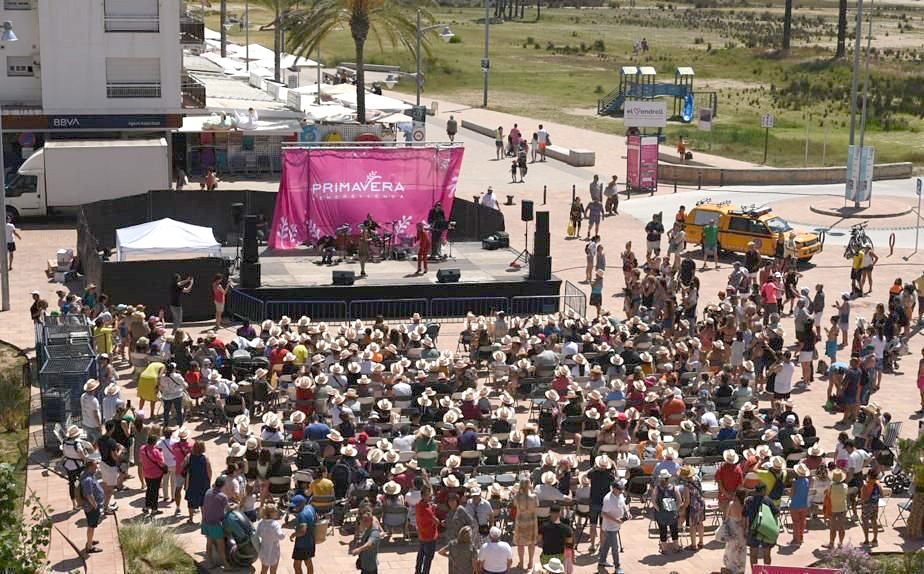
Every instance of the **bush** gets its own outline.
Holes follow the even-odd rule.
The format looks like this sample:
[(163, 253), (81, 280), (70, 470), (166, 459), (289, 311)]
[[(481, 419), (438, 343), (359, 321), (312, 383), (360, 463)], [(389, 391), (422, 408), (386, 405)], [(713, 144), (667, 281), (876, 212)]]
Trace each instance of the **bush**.
[(51, 524), (44, 509), (36, 496), (32, 495), (27, 499), (25, 509), (29, 512), (30, 520), (28, 525), (24, 523), (18, 504), (18, 492), (14, 466), (3, 462), (0, 466), (0, 526), (0, 562), (3, 566), (3, 572), (11, 574), (38, 574), (45, 571), (47, 564), (45, 550), (50, 540)]
[(12, 432), (21, 428), (28, 419), (29, 391), (22, 383), (18, 374), (11, 370), (0, 373), (0, 426), (7, 432)]
[(867, 552), (861, 548), (847, 544), (842, 547), (823, 552), (822, 560), (827, 567), (839, 569), (845, 574), (874, 574), (878, 572), (880, 568), (879, 562)]
[(119, 533), (127, 574), (195, 574), (199, 571), (196, 563), (180, 544), (174, 532), (151, 523), (134, 523), (120, 526)]
[(455, 36), (450, 37), (449, 42), (451, 44), (458, 44), (462, 43), (461, 37), (457, 35), (453, 35)]

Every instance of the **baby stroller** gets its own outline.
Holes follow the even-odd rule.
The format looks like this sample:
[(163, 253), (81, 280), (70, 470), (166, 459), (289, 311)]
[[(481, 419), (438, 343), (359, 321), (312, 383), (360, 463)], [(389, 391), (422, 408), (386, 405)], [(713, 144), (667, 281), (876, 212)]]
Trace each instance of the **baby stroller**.
[(233, 511), (226, 514), (223, 524), (226, 541), (226, 550), (229, 562), (234, 566), (240, 568), (248, 568), (257, 560), (260, 546), (256, 531), (251, 522), (244, 514), (238, 511)]

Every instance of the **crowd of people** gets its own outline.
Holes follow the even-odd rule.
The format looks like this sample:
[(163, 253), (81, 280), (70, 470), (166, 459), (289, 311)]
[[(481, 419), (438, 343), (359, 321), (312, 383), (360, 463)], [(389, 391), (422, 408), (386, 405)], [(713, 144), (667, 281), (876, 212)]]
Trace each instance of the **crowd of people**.
[[(312, 572), (312, 560), (331, 523), (342, 530), (362, 574), (376, 573), (380, 545), (400, 538), (418, 543), (415, 574), (428, 574), (436, 552), (447, 555), (450, 574), (502, 574), (519, 568), (559, 574), (572, 571), (577, 556), (593, 556), (600, 568), (622, 572), (620, 531), (625, 522), (648, 515), (657, 526), (660, 553), (694, 553), (702, 549), (708, 524), (725, 546), (724, 569), (730, 574), (744, 574), (748, 561), (770, 563), (789, 516), (792, 545), (801, 545), (811, 517), (824, 518), (832, 546), (843, 543), (846, 529), (857, 520), (870, 547), (877, 545), (879, 500), (888, 494), (879, 477), (888, 467), (895, 426), (874, 398), (907, 343), (916, 305), (921, 318), (924, 277), (908, 284), (898, 278), (871, 318), (857, 317), (851, 306), (857, 293), (828, 294), (823, 284), (801, 288), (798, 266), (790, 257), (765, 258), (754, 249), (730, 266), (727, 284), (715, 302), (702, 305), (697, 263), (685, 255), (683, 210), (666, 231), (660, 213), (646, 225), (646, 248), (636, 256), (630, 241), (621, 255), (624, 312), (613, 314), (602, 303), (606, 258), (599, 236), (599, 220), (619, 207), (595, 177), (588, 209), (572, 207), (573, 232), (580, 237), (582, 214), (590, 213), (585, 250), (594, 318), (571, 310), (535, 316), (468, 315), (459, 340), (440, 335), (440, 326), (416, 314), (406, 320), (334, 324), (283, 317), (193, 336), (142, 306), (113, 305), (91, 285), (82, 295), (59, 293), (58, 314), (86, 314), (93, 323), (100, 363), (98, 376), (83, 385), (81, 424), (66, 428), (62, 461), (74, 507), (87, 514), (86, 554), (97, 553), (92, 530), (118, 507), (113, 500), (135, 471), (146, 496), (142, 513), (152, 518), (170, 508), (200, 525), (211, 566), (227, 566), (242, 555), (228, 535), (227, 516), (241, 514), (254, 524), (263, 572), (276, 571), (288, 517), (295, 518), (293, 556), (296, 572)], [(837, 444), (820, 444), (814, 422), (793, 393), (820, 382), (826, 385), (827, 411), (841, 414)], [(226, 456), (211, 455), (192, 420), (228, 444)], [(31, 317), (42, 321), (49, 306), (36, 295)], [(924, 357), (918, 378), (924, 410)], [(138, 405), (127, 399), (126, 387), (136, 388)], [(187, 284), (177, 277), (178, 301)], [(794, 318), (788, 333), (782, 317)]]

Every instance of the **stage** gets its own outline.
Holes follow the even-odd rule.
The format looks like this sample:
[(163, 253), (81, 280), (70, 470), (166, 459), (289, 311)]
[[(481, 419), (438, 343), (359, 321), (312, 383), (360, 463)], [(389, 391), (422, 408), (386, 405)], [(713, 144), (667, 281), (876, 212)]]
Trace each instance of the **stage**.
[[(277, 251), (265, 248), (260, 251), (261, 287), (247, 290), (236, 285), (229, 299), (229, 306), (237, 316), (253, 320), (259, 315), (275, 319), (285, 315), (293, 319), (306, 315), (318, 320), (371, 319), (380, 314), (390, 319), (407, 317), (416, 312), (431, 318), (464, 316), (467, 311), (485, 315), (498, 310), (519, 314), (530, 312), (551, 312), (559, 310), (561, 281), (554, 277), (547, 281), (528, 280), (528, 265), (513, 270), (509, 265), (517, 256), (517, 251), (510, 249), (485, 250), (476, 242), (452, 243), (452, 258), (438, 262), (430, 261), (428, 274), (416, 275), (417, 260), (387, 261), (366, 264), (367, 277), (359, 278), (359, 264), (346, 262), (333, 265), (320, 265), (321, 256), (308, 256), (307, 250)], [(332, 271), (355, 271), (356, 282), (350, 286), (333, 286)], [(437, 283), (437, 271), (441, 269), (459, 269), (460, 278), (458, 283)], [(447, 244), (443, 252), (450, 253)]]

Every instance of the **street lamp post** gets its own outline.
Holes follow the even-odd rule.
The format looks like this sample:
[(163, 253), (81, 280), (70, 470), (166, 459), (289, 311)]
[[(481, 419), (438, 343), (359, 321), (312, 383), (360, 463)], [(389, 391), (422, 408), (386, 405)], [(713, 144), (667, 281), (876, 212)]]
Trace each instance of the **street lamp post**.
[[(2, 104), (0, 104), (0, 180), (2, 180), (2, 193), (0, 193), (0, 214), (2, 214), (4, 241), (0, 242), (0, 282), (2, 290), (2, 298), (0, 298), (0, 311), (9, 311), (10, 305), (8, 247), (5, 236), (7, 220), (6, 209), (6, 176), (4, 158), (2, 115)], [(0, 43), (18, 41), (10, 21), (4, 21), (0, 27)]]
[(484, 80), (483, 107), (487, 108), (488, 104), (488, 91), (490, 67), (489, 52), (490, 26), (490, 15), (489, 10), (490, 0), (484, 0), (485, 8), (485, 30), (484, 53), (482, 65)]
[(415, 75), (416, 89), (416, 105), (420, 106), (421, 87), (422, 83), (421, 70), (421, 43), (423, 34), (429, 31), (441, 28), (443, 29), (439, 36), (448, 42), (454, 35), (447, 24), (438, 24), (422, 28), (421, 25), (421, 12), (418, 8), (417, 12), (416, 29), (416, 71)]

